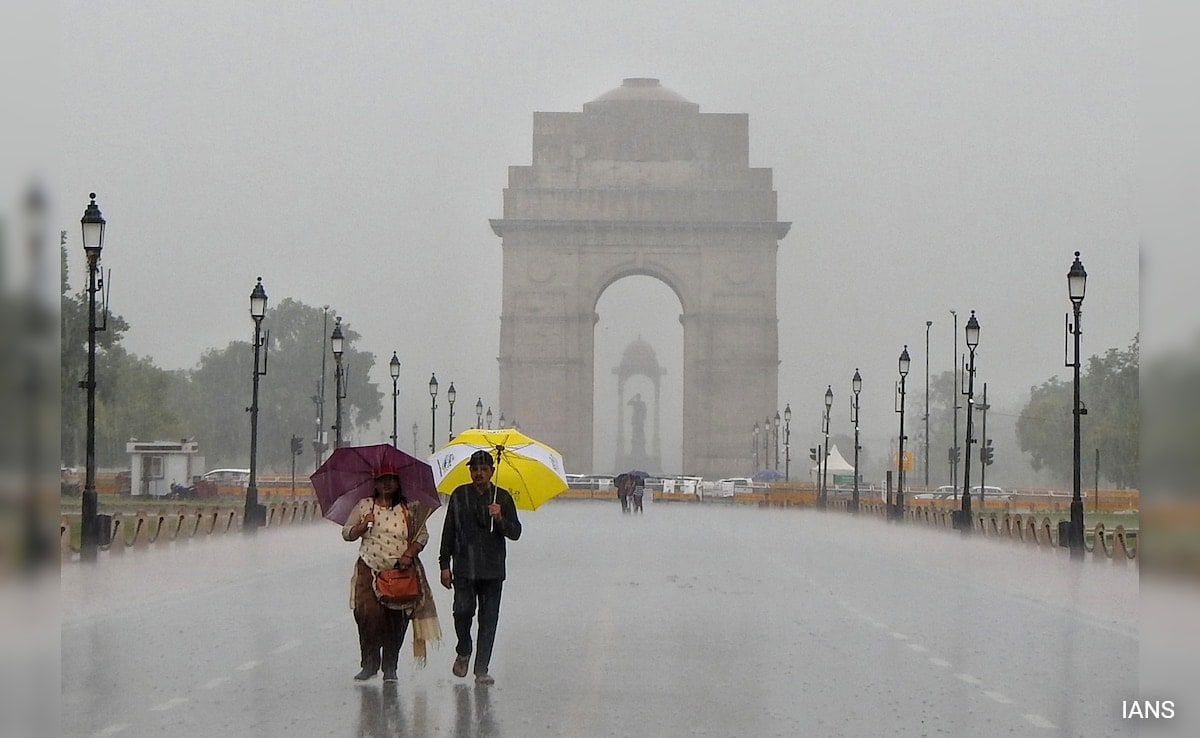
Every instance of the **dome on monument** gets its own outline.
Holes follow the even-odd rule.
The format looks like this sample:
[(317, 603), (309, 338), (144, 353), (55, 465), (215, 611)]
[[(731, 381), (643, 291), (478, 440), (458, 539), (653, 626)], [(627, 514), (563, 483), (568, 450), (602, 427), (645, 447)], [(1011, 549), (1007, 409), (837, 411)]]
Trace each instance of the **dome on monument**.
[(655, 78), (626, 78), (619, 87), (613, 89), (597, 97), (593, 102), (634, 101), (653, 101), (692, 104), (687, 99), (675, 92), (662, 86), (659, 80)]
[(621, 363), (614, 373), (626, 375), (641, 374), (652, 377), (667, 373), (660, 366), (653, 348), (639, 336), (626, 347), (622, 355)]

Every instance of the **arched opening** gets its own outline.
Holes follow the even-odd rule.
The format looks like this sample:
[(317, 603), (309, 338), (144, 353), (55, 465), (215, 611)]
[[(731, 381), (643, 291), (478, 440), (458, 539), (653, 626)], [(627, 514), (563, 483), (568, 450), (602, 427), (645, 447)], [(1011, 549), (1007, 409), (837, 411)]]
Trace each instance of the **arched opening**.
[(642, 463), (659, 467), (643, 469), (652, 474), (682, 474), (682, 430), (684, 333), (679, 317), (683, 310), (677, 295), (661, 281), (648, 276), (631, 276), (617, 280), (605, 289), (596, 304), (597, 321), (594, 327), (593, 401), (593, 473), (618, 473), (630, 470), (619, 466)]

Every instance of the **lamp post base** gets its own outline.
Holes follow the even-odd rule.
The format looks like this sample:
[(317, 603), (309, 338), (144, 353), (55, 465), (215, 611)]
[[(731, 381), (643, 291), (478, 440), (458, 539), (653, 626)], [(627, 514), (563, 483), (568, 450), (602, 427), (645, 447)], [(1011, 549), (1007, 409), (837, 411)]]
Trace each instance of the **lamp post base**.
[(1074, 498), (1070, 506), (1070, 527), (1069, 534), (1070, 558), (1075, 559), (1084, 559), (1086, 552), (1084, 533), (1083, 506), (1081, 498)]

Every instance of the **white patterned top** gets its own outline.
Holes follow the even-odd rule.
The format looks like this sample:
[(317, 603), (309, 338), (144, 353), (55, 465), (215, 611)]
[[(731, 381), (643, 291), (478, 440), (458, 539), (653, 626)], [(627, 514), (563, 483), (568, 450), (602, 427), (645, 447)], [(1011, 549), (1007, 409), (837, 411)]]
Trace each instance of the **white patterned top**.
[[(374, 523), (360, 538), (359, 555), (372, 571), (379, 571), (390, 568), (394, 568), (408, 546), (408, 520), (409, 514), (405, 504), (399, 504), (392, 508), (376, 506), (373, 498), (366, 498), (359, 501), (351, 511), (343, 530), (343, 536), (349, 536), (351, 529), (358, 525), (366, 514), (374, 507)], [(415, 538), (422, 547), (428, 543), (428, 533), (423, 524)]]

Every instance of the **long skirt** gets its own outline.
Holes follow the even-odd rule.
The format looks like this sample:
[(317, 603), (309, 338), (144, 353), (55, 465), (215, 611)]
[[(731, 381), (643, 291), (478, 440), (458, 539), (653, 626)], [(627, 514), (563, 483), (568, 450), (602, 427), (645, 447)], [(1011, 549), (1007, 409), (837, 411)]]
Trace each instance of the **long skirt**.
[(359, 557), (356, 561), (353, 590), (353, 612), (358, 629), (361, 655), (360, 667), (374, 671), (382, 667), (385, 671), (396, 670), (398, 662), (398, 657), (409, 623), (410, 615), (409, 611), (389, 609), (380, 604), (373, 587), (374, 573)]

